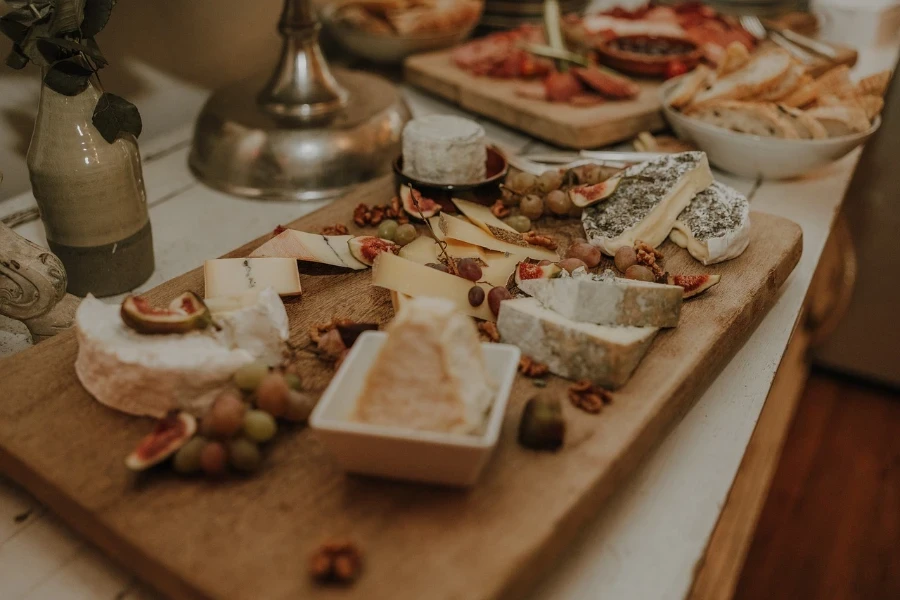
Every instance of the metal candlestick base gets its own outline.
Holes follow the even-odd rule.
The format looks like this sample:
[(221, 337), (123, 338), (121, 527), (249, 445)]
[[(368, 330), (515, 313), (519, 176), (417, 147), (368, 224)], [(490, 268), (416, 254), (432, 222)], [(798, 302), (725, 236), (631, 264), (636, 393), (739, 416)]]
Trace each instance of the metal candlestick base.
[(411, 114), (394, 86), (382, 78), (363, 73), (338, 69), (332, 74), (318, 46), (318, 27), (307, 0), (286, 0), (279, 27), (284, 43), (281, 59), (273, 75), (242, 81), (217, 91), (205, 105), (197, 122), (189, 164), (195, 175), (209, 186), (232, 194), (261, 199), (317, 200), (337, 196), (351, 186), (388, 172), (392, 160), (400, 153), (400, 135)]

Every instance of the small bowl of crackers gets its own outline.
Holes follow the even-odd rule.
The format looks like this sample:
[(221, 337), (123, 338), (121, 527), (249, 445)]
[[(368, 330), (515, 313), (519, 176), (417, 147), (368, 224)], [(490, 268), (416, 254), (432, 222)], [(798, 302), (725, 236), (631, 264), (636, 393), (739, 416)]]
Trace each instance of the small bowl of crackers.
[(693, 143), (707, 153), (711, 164), (740, 176), (779, 179), (793, 178), (838, 160), (866, 142), (879, 128), (884, 95), (891, 77), (891, 72), (878, 73), (855, 82), (851, 80), (848, 66), (836, 66), (816, 79), (807, 73), (805, 66), (780, 49), (765, 50), (752, 54), (730, 47), (717, 71), (702, 65), (690, 73), (668, 82), (660, 90), (664, 114), (678, 137)]

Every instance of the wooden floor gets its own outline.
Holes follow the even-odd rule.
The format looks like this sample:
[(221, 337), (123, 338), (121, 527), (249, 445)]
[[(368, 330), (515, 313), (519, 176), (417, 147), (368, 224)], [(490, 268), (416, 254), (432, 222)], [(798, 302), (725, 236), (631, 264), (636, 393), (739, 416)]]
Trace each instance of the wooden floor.
[(820, 372), (813, 373), (799, 406), (735, 595), (735, 600), (781, 599), (892, 600), (900, 599), (900, 394)]

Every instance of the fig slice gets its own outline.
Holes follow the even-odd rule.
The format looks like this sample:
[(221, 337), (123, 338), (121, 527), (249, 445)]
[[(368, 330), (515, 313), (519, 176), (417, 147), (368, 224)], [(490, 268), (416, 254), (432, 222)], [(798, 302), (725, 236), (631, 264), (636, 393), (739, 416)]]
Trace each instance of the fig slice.
[(194, 416), (186, 412), (171, 411), (168, 415), (157, 422), (152, 432), (143, 438), (132, 453), (126, 458), (125, 463), (128, 468), (135, 471), (142, 471), (160, 463), (175, 453), (193, 437), (197, 430), (197, 422)]
[(558, 264), (552, 263), (542, 265), (533, 263), (521, 262), (516, 266), (515, 275), (515, 281), (516, 285), (521, 285), (522, 281), (534, 279), (550, 279), (560, 274), (561, 268)]
[(442, 209), (441, 205), (434, 201), (421, 195), (421, 193), (407, 185), (400, 185), (400, 196), (401, 202), (406, 213), (412, 217), (419, 220), (426, 220), (437, 215)]
[(584, 208), (603, 201), (607, 199), (615, 192), (622, 180), (621, 175), (596, 184), (581, 185), (571, 188), (568, 193), (573, 205), (580, 208)]
[(398, 254), (400, 247), (394, 242), (373, 236), (357, 236), (349, 240), (348, 244), (351, 255), (358, 260), (368, 266), (373, 266), (375, 258), (380, 254), (384, 252), (390, 252), (394, 254)]
[(204, 329), (210, 325), (212, 321), (210, 312), (204, 302), (194, 292), (185, 292), (170, 303), (169, 308), (157, 308), (152, 306), (147, 299), (140, 296), (129, 295), (122, 303), (120, 314), (124, 323), (136, 332), (144, 334), (160, 334), (183, 333), (196, 330)]
[(668, 284), (683, 287), (683, 299), (688, 299), (696, 296), (704, 292), (719, 283), (721, 279), (720, 275), (701, 274), (703, 275), (668, 275), (666, 279)]

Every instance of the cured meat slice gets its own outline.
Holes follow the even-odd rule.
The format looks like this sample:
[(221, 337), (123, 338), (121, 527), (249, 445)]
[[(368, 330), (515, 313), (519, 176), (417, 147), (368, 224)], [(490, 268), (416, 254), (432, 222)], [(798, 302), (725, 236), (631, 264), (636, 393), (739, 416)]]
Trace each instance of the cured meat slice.
[(581, 83), (577, 77), (570, 72), (554, 72), (547, 76), (544, 83), (547, 99), (554, 102), (567, 102), (575, 96), (581, 94), (584, 90)]
[(628, 99), (636, 97), (640, 92), (639, 86), (628, 78), (597, 67), (589, 67), (585, 68), (574, 68), (570, 70), (588, 87), (606, 97), (616, 99)]

